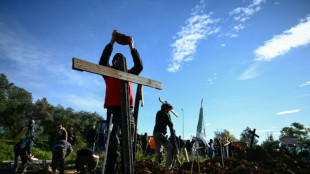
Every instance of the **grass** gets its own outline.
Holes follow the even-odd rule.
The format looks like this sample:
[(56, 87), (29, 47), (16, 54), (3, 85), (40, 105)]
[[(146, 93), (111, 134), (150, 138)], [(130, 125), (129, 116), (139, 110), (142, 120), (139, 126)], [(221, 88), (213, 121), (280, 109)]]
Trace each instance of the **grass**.
[[(19, 140), (20, 139), (10, 140), (8, 137), (0, 136), (0, 165), (3, 165), (3, 161), (5, 161), (10, 160), (10, 161), (14, 160), (14, 149), (13, 151), (14, 146)], [(35, 143), (35, 145), (32, 149), (32, 153), (36, 158), (41, 159), (51, 160), (52, 158), (52, 154), (51, 149), (48, 143), (48, 138), (44, 137), (43, 136), (40, 140)], [(86, 147), (86, 143), (81, 141), (79, 142), (73, 146), (73, 152), (69, 156), (65, 158), (65, 162), (68, 164), (75, 164), (77, 150), (81, 149)], [(155, 159), (155, 154), (151, 155), (144, 155), (141, 148), (138, 147), (136, 157), (137, 161), (142, 161), (140, 160), (148, 159), (152, 160), (154, 163)], [(179, 153), (178, 157), (182, 165), (185, 161), (183, 158), (183, 153)], [(104, 157), (104, 153), (99, 153), (100, 159), (100, 160), (99, 164), (103, 164)], [(208, 159), (208, 157), (199, 155), (199, 161), (202, 162)], [(190, 162), (191, 161), (193, 160), (193, 156), (191, 152), (189, 150), (188, 154)], [(164, 153), (164, 155), (164, 159), (161, 164), (165, 167), (166, 157)]]
[(0, 164), (4, 163), (3, 162), (3, 161), (8, 160), (14, 160), (14, 152), (13, 147), (14, 149), (14, 145), (16, 142), (12, 140), (10, 140), (0, 139), (0, 147), (1, 151), (0, 156)]

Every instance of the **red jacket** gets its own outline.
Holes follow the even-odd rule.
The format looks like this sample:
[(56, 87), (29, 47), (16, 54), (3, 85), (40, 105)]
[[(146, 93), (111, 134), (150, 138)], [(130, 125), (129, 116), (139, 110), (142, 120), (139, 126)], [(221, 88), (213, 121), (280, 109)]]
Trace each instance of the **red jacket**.
[[(113, 106), (121, 106), (120, 88), (120, 80), (114, 78), (103, 76), (104, 79), (106, 84), (106, 93), (104, 107), (105, 108)], [(130, 82), (128, 82), (129, 90), (129, 99), (130, 107), (134, 107), (133, 94), (132, 87), (132, 83)], [(128, 73), (131, 73), (130, 69), (129, 71), (128, 69)]]

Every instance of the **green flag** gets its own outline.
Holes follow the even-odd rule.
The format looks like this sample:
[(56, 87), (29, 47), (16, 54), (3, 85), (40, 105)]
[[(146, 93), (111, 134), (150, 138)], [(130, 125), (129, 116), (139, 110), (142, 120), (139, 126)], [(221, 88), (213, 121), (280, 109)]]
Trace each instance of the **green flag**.
[(203, 114), (203, 109), (202, 102), (203, 104), (203, 100), (202, 98), (200, 111), (199, 115), (199, 119), (197, 127), (197, 131), (196, 136), (201, 139), (204, 143), (205, 144), (207, 145), (207, 142), (205, 136), (206, 136), (205, 133), (205, 126)]

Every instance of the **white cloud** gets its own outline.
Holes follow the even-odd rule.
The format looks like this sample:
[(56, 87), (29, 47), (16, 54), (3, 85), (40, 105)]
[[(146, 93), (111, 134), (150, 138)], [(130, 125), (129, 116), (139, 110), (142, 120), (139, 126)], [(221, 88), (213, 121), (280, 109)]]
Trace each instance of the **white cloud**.
[(213, 85), (215, 80), (217, 80), (217, 74), (215, 73), (213, 73), (213, 76), (209, 78), (208, 79), (208, 84)]
[(239, 24), (237, 25), (236, 25), (233, 27), (236, 32), (238, 32), (240, 30), (244, 29), (244, 25), (240, 24)]
[(310, 14), (304, 19), (300, 20), (300, 23), (279, 35), (274, 36), (271, 40), (266, 41), (265, 44), (254, 51), (256, 56), (255, 60), (260, 61), (264, 60), (265, 61), (270, 61), (278, 56), (285, 54), (293, 48), (294, 48), (305, 45), (309, 43), (310, 43)]
[(310, 84), (310, 81), (308, 81), (304, 83), (299, 86), (302, 87), (306, 86)]
[(253, 64), (248, 68), (240, 75), (238, 79), (240, 80), (244, 80), (251, 79), (259, 75), (258, 68), (261, 64), (257, 62), (256, 62)]
[(289, 111), (284, 111), (276, 113), (276, 115), (282, 115), (296, 113), (300, 111), (301, 110), (287, 110)]
[[(232, 16), (233, 20), (232, 21), (233, 23), (229, 30), (230, 30), (226, 36), (233, 38), (238, 37), (238, 35), (234, 33), (236, 33), (244, 29), (245, 27), (245, 22), (250, 19), (250, 17), (254, 15), (257, 12), (261, 10), (261, 4), (266, 1), (264, 0), (252, 0), (254, 1), (250, 1), (250, 4), (246, 6), (238, 7), (229, 12), (229, 15)], [(244, 1), (247, 2), (249, 1)]]
[(212, 125), (210, 123), (206, 123), (205, 125), (206, 127)]
[[(0, 62), (10, 62), (9, 66), (13, 66), (15, 71), (14, 73), (17, 78), (22, 81), (34, 87), (39, 88), (43, 86), (50, 86), (51, 84), (55, 85), (57, 83), (68, 84), (72, 84), (83, 87), (93, 87), (94, 83), (99, 84), (91, 75), (86, 75), (76, 71), (73, 71), (71, 65), (71, 61), (67, 61), (70, 63), (63, 64), (60, 57), (64, 56), (63, 54), (49, 48), (47, 48), (39, 41), (20, 26), (16, 23), (10, 24), (7, 20), (5, 24), (0, 22)], [(11, 72), (10, 67), (4, 67), (6, 72)], [(46, 80), (50, 77), (53, 77), (53, 79)]]
[(236, 34), (230, 34), (229, 37), (234, 38), (238, 37), (238, 35)]
[(222, 47), (225, 47), (227, 45), (223, 43), (224, 44), (219, 45)]
[(257, 133), (270, 132), (274, 131), (272, 130), (261, 130), (257, 131)]
[(228, 13), (233, 16), (234, 20), (240, 22), (244, 22), (250, 18), (250, 16), (254, 15), (257, 12), (261, 9), (260, 4), (266, 0), (253, 0), (251, 4), (250, 4), (246, 7), (238, 7)]
[(177, 32), (177, 36), (175, 38), (175, 42), (170, 45), (173, 48), (172, 53), (172, 58), (169, 60), (172, 62), (169, 66), (167, 70), (170, 72), (174, 72), (178, 71), (183, 63), (193, 60), (193, 56), (196, 51), (197, 46), (199, 40), (205, 39), (207, 35), (211, 35), (219, 32), (219, 28), (213, 27), (209, 25), (216, 23), (219, 20), (211, 19), (209, 13), (208, 15), (204, 13), (205, 3), (203, 0), (201, 0), (199, 5), (192, 9), (191, 17), (186, 20), (186, 26), (181, 27), (181, 31)]

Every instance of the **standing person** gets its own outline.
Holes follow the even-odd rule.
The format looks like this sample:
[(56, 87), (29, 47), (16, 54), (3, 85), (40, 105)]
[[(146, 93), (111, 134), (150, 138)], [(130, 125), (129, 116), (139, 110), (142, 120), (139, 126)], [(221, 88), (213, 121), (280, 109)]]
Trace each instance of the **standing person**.
[(107, 139), (107, 133), (105, 129), (100, 133), (98, 133), (99, 138), (98, 141), (98, 149), (101, 151), (105, 151), (105, 146)]
[(95, 148), (95, 145), (99, 138), (98, 133), (96, 129), (96, 126), (94, 125), (92, 125), (92, 128), (88, 131), (87, 136), (87, 148), (92, 149), (94, 152)]
[(141, 139), (142, 143), (142, 149), (144, 154), (146, 154), (146, 150), (148, 145), (148, 135), (145, 131), (145, 133), (142, 137), (142, 141)]
[(211, 159), (215, 156), (214, 151), (215, 151), (213, 141), (214, 140), (210, 139), (209, 146), (209, 151), (208, 149), (209, 155), (208, 153), (209, 159)]
[(32, 118), (34, 117), (30, 117), (27, 125), (27, 129), (26, 138), (34, 138), (35, 123), (34, 119)]
[[(116, 167), (117, 158), (118, 154), (117, 152), (120, 144), (120, 139), (118, 134), (120, 131), (122, 126), (121, 111), (120, 80), (114, 78), (103, 76), (106, 84), (106, 93), (104, 106), (107, 110), (107, 122), (108, 124), (113, 113), (113, 118), (112, 122), (113, 124), (113, 128), (110, 136), (108, 152), (107, 161), (107, 173), (112, 174), (116, 173), (117, 168)], [(119, 33), (117, 30), (113, 30), (112, 37), (110, 43), (106, 45), (101, 56), (99, 64), (105, 66), (110, 67), (115, 69), (119, 69), (119, 60), (125, 57), (120, 53), (115, 54), (112, 60), (112, 66), (110, 66), (109, 61), (111, 54), (113, 50), (113, 46), (116, 38)], [(142, 62), (140, 56), (138, 52), (134, 47), (134, 41), (132, 37), (129, 37), (129, 46), (133, 60), (134, 66), (127, 72), (132, 74), (139, 75), (143, 68)], [(130, 112), (134, 106), (134, 102), (132, 88), (132, 83), (128, 81), (129, 94)], [(134, 119), (131, 113), (130, 115), (130, 122), (131, 126), (132, 138), (133, 140), (134, 130)]]
[(81, 173), (84, 173), (84, 165), (87, 165), (88, 170), (90, 174), (95, 173), (93, 174), (97, 173), (94, 171), (98, 164), (99, 160), (99, 156), (93, 150), (89, 149), (82, 149), (78, 151), (77, 152), (76, 164), (77, 172), (81, 171)]
[(151, 137), (149, 141), (149, 149), (148, 154), (153, 155), (155, 152), (155, 142), (153, 137)]
[(155, 162), (159, 163), (162, 154), (161, 154), (160, 150), (162, 145), (165, 147), (166, 151), (166, 165), (167, 169), (172, 167), (172, 162), (173, 156), (172, 158), (173, 147), (172, 143), (171, 143), (165, 135), (166, 135), (167, 131), (166, 127), (168, 126), (169, 127), (171, 132), (173, 131), (173, 124), (171, 120), (169, 110), (170, 112), (173, 108), (170, 104), (166, 103), (162, 104), (161, 108), (162, 109), (157, 112), (156, 117), (156, 123), (154, 128), (153, 135), (155, 142), (155, 151), (156, 153)]
[(18, 169), (18, 157), (20, 156), (22, 162), (21, 166), (23, 170), (22, 174), (26, 172), (26, 167), (24, 167), (24, 166), (27, 161), (32, 159), (31, 150), (34, 144), (32, 139), (25, 139), (20, 141), (14, 145), (14, 155), (15, 153), (14, 162), (14, 172), (17, 173)]
[(56, 129), (57, 129), (55, 138), (54, 143), (55, 145), (58, 141), (62, 140), (67, 141), (68, 139), (68, 134), (65, 128), (63, 127), (62, 126), (59, 122), (56, 127)]
[(76, 137), (75, 138), (75, 133), (73, 127), (71, 127), (68, 133), (68, 142), (72, 145), (76, 144), (75, 143)]
[(64, 174), (64, 158), (71, 154), (73, 151), (72, 147), (70, 143), (64, 140), (59, 140), (52, 148), (52, 169), (55, 174), (58, 167), (60, 174)]

